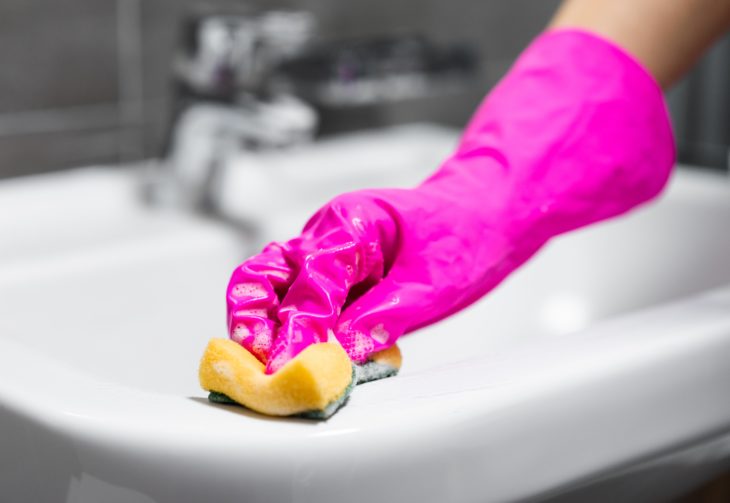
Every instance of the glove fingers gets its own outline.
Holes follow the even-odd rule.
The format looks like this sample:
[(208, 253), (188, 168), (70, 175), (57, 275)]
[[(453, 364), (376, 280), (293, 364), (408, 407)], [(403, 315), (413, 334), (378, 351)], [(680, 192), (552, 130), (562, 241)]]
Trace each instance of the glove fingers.
[(245, 347), (261, 361), (265, 363), (271, 350), (278, 325), (275, 320), (280, 298), (289, 287), (294, 277), (295, 272), (285, 256), (284, 246), (273, 242), (259, 254), (247, 260), (234, 270), (227, 288), (228, 329), (231, 339)]

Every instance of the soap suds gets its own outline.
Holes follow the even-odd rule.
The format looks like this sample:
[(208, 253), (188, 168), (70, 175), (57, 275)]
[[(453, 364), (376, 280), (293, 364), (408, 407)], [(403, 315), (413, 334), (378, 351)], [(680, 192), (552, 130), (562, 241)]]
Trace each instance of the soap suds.
[(381, 344), (385, 344), (389, 340), (390, 336), (389, 332), (385, 329), (383, 324), (381, 323), (372, 328), (370, 334), (373, 339), (377, 342)]
[(234, 379), (235, 376), (233, 370), (227, 362), (223, 361), (217, 361), (212, 364), (213, 368), (218, 375), (220, 375), (229, 381)]
[(246, 297), (260, 298), (268, 295), (267, 289), (263, 285), (259, 283), (240, 283), (235, 285), (231, 290), (231, 294), (235, 297), (239, 298)]

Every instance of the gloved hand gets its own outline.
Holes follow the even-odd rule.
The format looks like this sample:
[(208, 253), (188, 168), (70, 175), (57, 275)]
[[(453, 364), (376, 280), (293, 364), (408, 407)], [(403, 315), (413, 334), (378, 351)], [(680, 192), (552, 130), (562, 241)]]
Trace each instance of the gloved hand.
[(340, 195), (312, 216), (301, 235), (285, 243), (271, 245), (235, 270), (227, 290), (229, 335), (259, 358), (271, 374), (311, 343), (338, 340), (354, 362), (363, 362), (372, 353), (391, 346), (401, 335), (444, 318), (479, 299), (535, 253), (550, 237), (624, 212), (656, 195), (664, 186), (674, 162), (674, 144), (661, 89), (641, 65), (617, 46), (590, 33), (574, 30), (560, 30), (542, 34), (525, 51), (507, 75), (485, 99), (470, 122), (455, 152), (432, 177), (414, 189), (366, 190)]

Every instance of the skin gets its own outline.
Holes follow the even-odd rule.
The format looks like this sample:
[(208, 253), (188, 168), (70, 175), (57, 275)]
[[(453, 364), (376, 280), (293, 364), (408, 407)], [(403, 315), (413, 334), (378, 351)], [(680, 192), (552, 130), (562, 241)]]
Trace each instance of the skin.
[(667, 89), (692, 67), (706, 50), (721, 36), (730, 29), (730, 0), (565, 0), (550, 23), (549, 28), (579, 28), (596, 33), (611, 40), (635, 56), (657, 80), (663, 88)]

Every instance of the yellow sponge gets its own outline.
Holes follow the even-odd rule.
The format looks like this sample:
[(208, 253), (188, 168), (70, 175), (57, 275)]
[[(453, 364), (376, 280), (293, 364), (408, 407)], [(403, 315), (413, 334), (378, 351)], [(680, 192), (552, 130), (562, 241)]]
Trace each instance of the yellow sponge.
[(402, 364), (402, 354), (397, 344), (394, 344), (393, 346), (371, 355), (370, 361), (382, 365), (386, 365), (392, 368), (397, 372), (400, 368)]
[(331, 343), (319, 343), (308, 347), (272, 375), (264, 374), (265, 366), (242, 346), (228, 339), (215, 338), (210, 341), (201, 360), (199, 375), (201, 386), (208, 391), (224, 395), (246, 407), (261, 413), (276, 416), (283, 416), (324, 411), (344, 397), (355, 383), (352, 363), (341, 346)]

